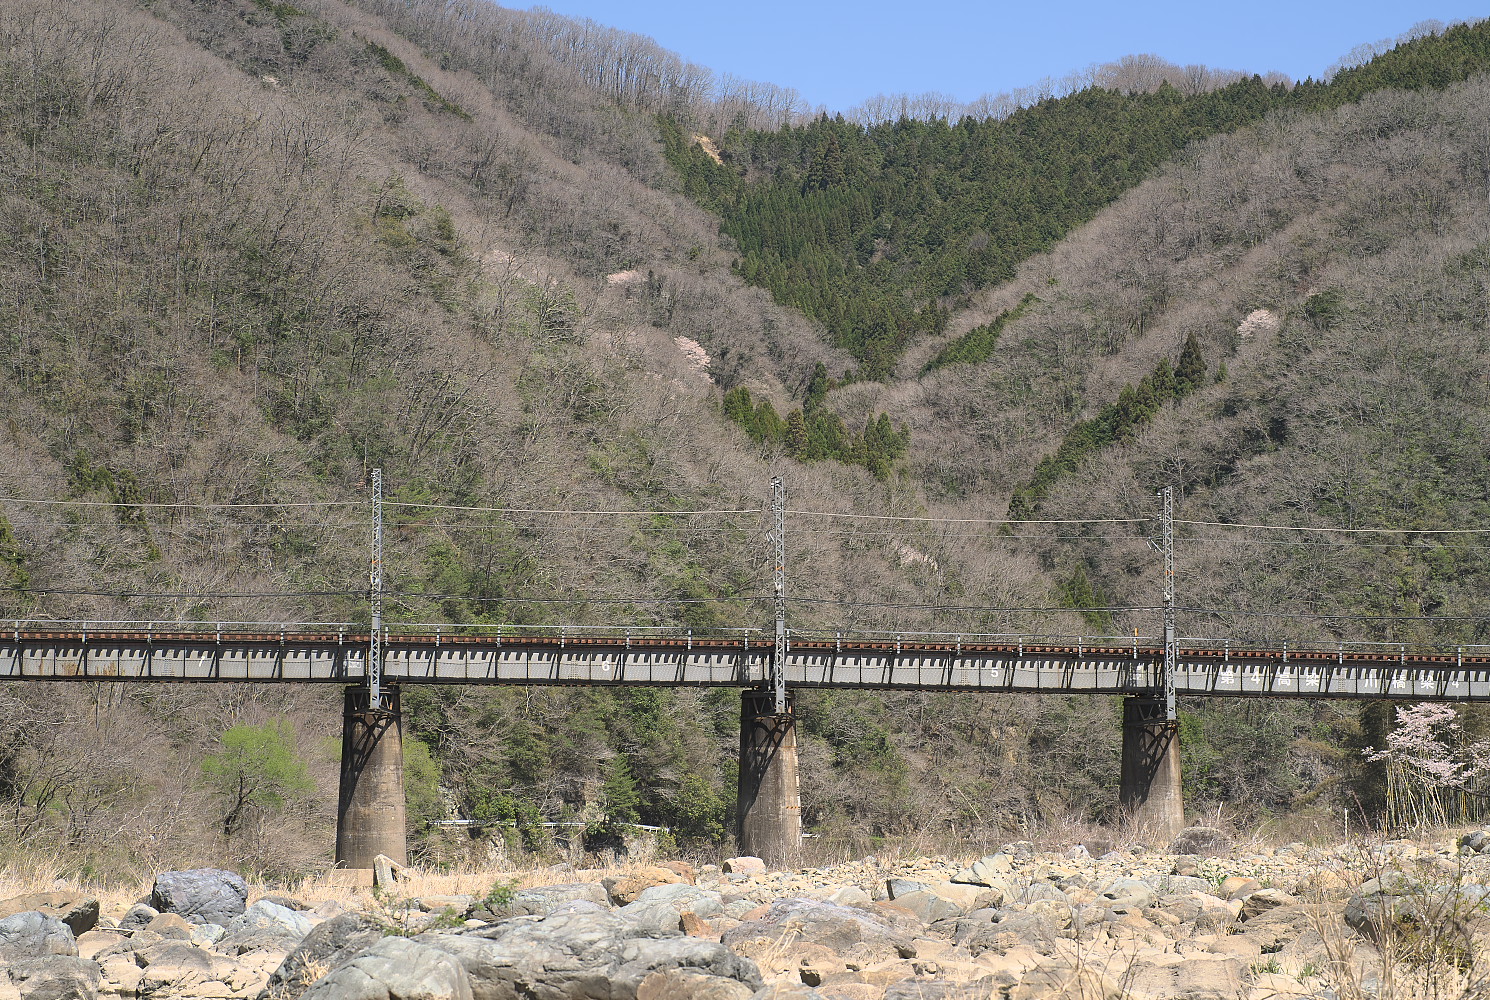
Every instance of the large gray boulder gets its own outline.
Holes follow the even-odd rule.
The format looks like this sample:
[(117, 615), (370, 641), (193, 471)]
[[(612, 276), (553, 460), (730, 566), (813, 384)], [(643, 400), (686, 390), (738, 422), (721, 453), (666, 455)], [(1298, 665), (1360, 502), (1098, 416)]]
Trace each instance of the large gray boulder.
[(297, 942), (307, 936), (315, 926), (315, 922), (303, 913), (267, 900), (259, 900), (223, 927), (228, 935), (240, 934), (248, 930), (273, 930), (295, 938)]
[(388, 937), (334, 970), (310, 987), (303, 995), (306, 1000), (472, 1000), (473, 994), (465, 972), (459, 962), (443, 951), (408, 938)]
[(961, 917), (943, 920), (935, 924), (935, 929), (950, 937), (961, 947), (974, 956), (990, 953), (1001, 955), (1016, 947), (1031, 946), (1047, 954), (1055, 948), (1057, 940), (1064, 935), (1051, 919), (1046, 915), (1017, 908), (986, 908), (971, 912)]
[(1157, 895), (1151, 886), (1143, 880), (1132, 878), (1119, 878), (1106, 885), (1102, 892), (1106, 905), (1113, 908), (1142, 909), (1153, 905)]
[(686, 884), (667, 884), (647, 888), (632, 902), (618, 909), (618, 914), (655, 933), (680, 930), (683, 912), (691, 912), (704, 920), (720, 914), (724, 911), (722, 896), (718, 893)]
[(197, 869), (157, 874), (152, 893), (151, 904), (157, 911), (177, 913), (193, 923), (215, 923), (226, 927), (233, 919), (245, 912), (248, 889), (243, 879), (235, 873), (218, 869)]
[(924, 930), (919, 919), (885, 910), (872, 911), (810, 899), (790, 898), (774, 901), (763, 916), (727, 930), (722, 937), (723, 943), (733, 948), (756, 953), (795, 942), (822, 946), (837, 954), (868, 961), (883, 961), (917, 956), (913, 938)]
[(954, 876), (951, 881), (964, 884), (991, 886), (998, 884), (998, 880), (1012, 871), (1013, 860), (1008, 854), (999, 853), (983, 857)]
[(286, 953), (295, 949), (314, 927), (314, 922), (303, 914), (278, 904), (261, 900), (233, 919), (224, 929), (224, 933), (215, 943), (217, 950), (229, 955), (241, 955), (256, 951), (275, 951)]
[(99, 899), (81, 893), (65, 892), (41, 892), (27, 894), (0, 901), (0, 919), (24, 912), (34, 910), (59, 919), (68, 925), (76, 937), (96, 927), (100, 911)]
[(592, 902), (603, 907), (609, 907), (609, 898), (605, 888), (599, 883), (580, 882), (551, 885), (520, 890), (512, 894), (511, 902), (497, 912), (480, 906), (473, 915), (483, 919), (494, 919), (507, 916), (530, 915), (546, 915), (570, 903), (581, 900)]
[(95, 1000), (101, 979), (101, 972), (97, 963), (74, 956), (52, 955), (9, 965), (5, 970), (24, 1000)]
[(264, 1000), (296, 1000), (325, 970), (337, 967), (381, 940), (388, 932), (384, 926), (360, 914), (349, 913), (334, 917), (316, 926), (284, 959), (272, 974), (260, 996)]
[(76, 940), (70, 928), (60, 920), (37, 911), (25, 911), (0, 920), (0, 968), (31, 959), (37, 959), (55, 955), (77, 956)]
[(939, 920), (957, 917), (964, 912), (963, 908), (928, 889), (921, 889), (898, 894), (894, 896), (894, 905), (908, 910), (913, 913), (924, 923), (929, 924)]
[(473, 1000), (635, 1000), (639, 986), (650, 974), (675, 970), (740, 982), (754, 990), (762, 985), (755, 965), (719, 943), (677, 934), (659, 935), (615, 913), (578, 911), (544, 918), (518, 918), (471, 933), (427, 933), (415, 939), (455, 957), (469, 974)]
[[(750, 987), (736, 980), (679, 970), (670, 970), (665, 972), (651, 972), (637, 988), (637, 1000), (750, 1000), (756, 994)], [(772, 1000), (789, 1000), (788, 996), (782, 995)]]
[(1173, 855), (1192, 855), (1203, 859), (1222, 856), (1230, 853), (1233, 845), (1232, 839), (1221, 830), (1208, 827), (1197, 826), (1184, 829), (1169, 845), (1166, 853)]

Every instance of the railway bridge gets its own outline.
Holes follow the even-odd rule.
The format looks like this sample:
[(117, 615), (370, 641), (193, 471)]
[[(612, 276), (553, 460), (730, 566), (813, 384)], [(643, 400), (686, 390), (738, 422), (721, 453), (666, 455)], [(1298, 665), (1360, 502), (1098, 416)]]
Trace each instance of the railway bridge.
[(344, 688), (343, 747), (336, 858), (346, 868), (369, 869), (376, 854), (405, 860), (400, 691), (413, 684), (536, 685), (634, 685), (735, 688), (742, 691), (737, 832), (741, 850), (780, 865), (796, 855), (801, 829), (792, 693), (799, 688), (1124, 695), (1121, 801), (1143, 824), (1171, 836), (1184, 825), (1174, 699), (1195, 696), (1490, 701), (1490, 646), (1430, 650), (1390, 644), (1341, 643), (1332, 648), (1238, 645), (1221, 639), (926, 633), (830, 633), (802, 631), (634, 629), (621, 633), (580, 629), (470, 628), (406, 625), (372, 631), (352, 625), (229, 623), (193, 625), (95, 621), (61, 622), (15, 621), (0, 633), (0, 681), (152, 683), (223, 682), (335, 684)]

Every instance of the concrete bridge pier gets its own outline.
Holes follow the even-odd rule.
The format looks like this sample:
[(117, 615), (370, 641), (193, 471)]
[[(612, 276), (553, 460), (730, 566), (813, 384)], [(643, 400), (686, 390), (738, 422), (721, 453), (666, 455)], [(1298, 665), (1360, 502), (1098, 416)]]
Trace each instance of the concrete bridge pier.
[(358, 685), (345, 688), (342, 748), (335, 859), (339, 868), (371, 870), (375, 856), (381, 854), (402, 865), (407, 862), (403, 763), (401, 739), (400, 693), (397, 686), (383, 686), (379, 705), (370, 707), (367, 687)]
[(1167, 845), (1185, 826), (1179, 747), (1178, 724), (1167, 720), (1164, 699), (1147, 696), (1128, 696), (1124, 700), (1120, 796), (1121, 806), (1146, 834), (1161, 839)]
[(795, 862), (801, 851), (801, 817), (797, 747), (791, 697), (788, 693), (787, 712), (779, 716), (775, 713), (774, 698), (771, 691), (747, 690), (742, 692), (738, 794), (737, 803), (737, 842), (741, 854), (759, 857), (773, 868), (784, 867)]

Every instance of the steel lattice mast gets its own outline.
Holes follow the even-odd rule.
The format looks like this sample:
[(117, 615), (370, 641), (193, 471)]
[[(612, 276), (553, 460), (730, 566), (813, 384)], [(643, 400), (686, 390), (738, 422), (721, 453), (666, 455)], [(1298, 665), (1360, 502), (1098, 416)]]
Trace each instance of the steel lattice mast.
[(774, 710), (777, 715), (784, 715), (787, 711), (786, 688), (786, 657), (788, 650), (788, 635), (786, 623), (786, 608), (785, 541), (784, 534), (785, 512), (785, 491), (783, 479), (773, 476), (771, 510), (773, 521), (773, 527), (770, 537), (773, 543), (773, 576), (775, 615), (775, 639), (771, 667)]
[(1163, 503), (1162, 528), (1162, 548), (1164, 568), (1163, 612), (1164, 644), (1163, 688), (1167, 721), (1174, 722), (1177, 718), (1175, 679), (1178, 656), (1175, 615), (1175, 567), (1173, 521), (1173, 486), (1165, 486), (1160, 495)]
[(377, 711), (381, 706), (381, 683), (382, 679), (381, 644), (383, 605), (383, 528), (382, 512), (383, 492), (381, 468), (375, 468), (371, 472), (373, 534), (372, 539), (369, 598), (371, 617), (367, 670), (368, 710)]

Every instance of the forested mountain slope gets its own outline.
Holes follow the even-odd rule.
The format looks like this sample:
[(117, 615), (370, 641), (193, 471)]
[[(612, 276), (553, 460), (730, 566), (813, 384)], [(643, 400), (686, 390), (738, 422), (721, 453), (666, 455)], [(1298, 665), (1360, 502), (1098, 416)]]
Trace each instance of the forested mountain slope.
[[(1190, 147), (1068, 237), (946, 315), (946, 335), (913, 348), (891, 382), (833, 381), (857, 362), (827, 331), (735, 274), (739, 245), (687, 197), (664, 155), (671, 120), (762, 127), (782, 112), (778, 90), (705, 92), (696, 67), (595, 27), (472, 5), (28, 1), (0, 11), (0, 206), (9, 246), (0, 263), (6, 434), (0, 436), (0, 613), (13, 617), (360, 621), (366, 612), (367, 470), (381, 466), (389, 487), (389, 615), (394, 622), (761, 626), (767, 617), (763, 505), (772, 473), (785, 476), (795, 510), (962, 519), (886, 521), (795, 515), (789, 531), (793, 622), (799, 626), (1149, 632), (1153, 613), (1090, 611), (1093, 606), (1152, 606), (1158, 582), (1145, 525), (996, 529), (1016, 491), (1039, 517), (1147, 517), (1159, 483), (1180, 485), (1184, 517), (1342, 526), (1470, 526), (1484, 501), (1486, 175), (1483, 79), (1420, 92), (1383, 91), (1330, 111), (1286, 111)], [(287, 689), (30, 689), (0, 690), (0, 792), (17, 849), (41, 853), (65, 837), (76, 863), (115, 873), (152, 865), (232, 858), (269, 872), (301, 871), (323, 860), (334, 793), (335, 696)], [(733, 693), (443, 690), (408, 694), (413, 815), (508, 819), (541, 847), (540, 817), (661, 821), (695, 844), (714, 842), (728, 824), (737, 706)], [(1016, 825), (1114, 814), (1116, 708), (1100, 700), (815, 694), (801, 697), (805, 809), (832, 849), (862, 850), (879, 837), (929, 831), (996, 837)], [(1481, 549), (1410, 536), (1328, 547), (1195, 539), (1181, 536), (1184, 601), (1232, 613), (1187, 621), (1242, 637), (1388, 634), (1372, 621), (1255, 618), (1338, 590), (1337, 614), (1472, 615), (1483, 580)], [(1353, 710), (1305, 705), (1189, 715), (1194, 801), (1231, 803), (1249, 819), (1298, 807), (1352, 769)], [(306, 768), (236, 814), (209, 758), (235, 725), (290, 745)], [(736, 388), (788, 415), (795, 405), (802, 436), (748, 433), (725, 414)], [(595, 74), (565, 59), (585, 32), (591, 54), (614, 41), (632, 75)], [(846, 428), (836, 460), (819, 457), (808, 434)], [(938, 351), (977, 328), (976, 348), (928, 368)]]
[(663, 122), (668, 155), (690, 195), (717, 212), (740, 250), (739, 273), (822, 323), (834, 341), (856, 355), (862, 377), (885, 379), (902, 350), (927, 335), (942, 333), (948, 315), (970, 292), (1011, 278), (1020, 260), (1048, 248), (1189, 143), (1236, 129), (1282, 109), (1328, 111), (1383, 87), (1440, 87), (1490, 68), (1490, 26), (1481, 22), (1414, 39), (1324, 83), (1267, 84), (1257, 75), (1208, 91), (1185, 93), (1165, 82), (1151, 90), (1085, 89), (1014, 111), (1006, 117), (919, 120), (903, 117), (866, 126), (839, 116), (773, 131), (730, 129), (706, 152), (673, 119)]

